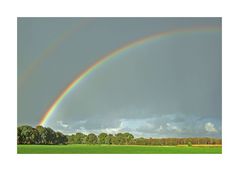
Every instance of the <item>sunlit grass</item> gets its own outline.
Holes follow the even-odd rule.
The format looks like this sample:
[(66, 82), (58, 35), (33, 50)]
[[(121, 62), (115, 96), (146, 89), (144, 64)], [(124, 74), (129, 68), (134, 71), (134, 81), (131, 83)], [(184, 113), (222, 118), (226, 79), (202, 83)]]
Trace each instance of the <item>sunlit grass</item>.
[(17, 153), (22, 154), (221, 154), (222, 152), (222, 147), (220, 146), (197, 146), (193, 147), (181, 146), (143, 146), (135, 145), (131, 146), (123, 145), (85, 145), (75, 144), (73, 145), (18, 145), (17, 148)]

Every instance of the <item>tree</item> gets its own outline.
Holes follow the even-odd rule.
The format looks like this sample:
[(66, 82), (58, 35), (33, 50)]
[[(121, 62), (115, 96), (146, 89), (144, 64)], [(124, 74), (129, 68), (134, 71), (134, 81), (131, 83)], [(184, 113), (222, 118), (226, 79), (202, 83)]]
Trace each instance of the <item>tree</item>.
[(121, 138), (119, 134), (118, 136), (116, 135), (112, 137), (112, 144), (119, 145), (120, 144), (120, 140)]
[(131, 142), (134, 138), (134, 136), (132, 134), (128, 133), (124, 133), (123, 136), (125, 138), (126, 144), (130, 144)]
[(192, 142), (190, 140), (188, 143), (188, 147), (191, 147), (192, 146)]
[(96, 144), (98, 140), (96, 135), (92, 133), (88, 135), (86, 139), (86, 142), (89, 144)]
[(21, 134), (22, 130), (21, 127), (18, 127), (17, 130), (17, 144), (23, 144), (23, 140)]
[(57, 144), (56, 138), (56, 134), (53, 129), (52, 129), (48, 127), (44, 129), (48, 130), (47, 131), (47, 140), (48, 144)]
[(140, 138), (136, 138), (135, 141), (137, 142), (134, 142), (138, 145), (146, 145), (146, 140), (142, 137)]
[(139, 145), (173, 145), (184, 144), (190, 146), (194, 144), (222, 144), (222, 140), (218, 138), (203, 137), (197, 138), (199, 137), (181, 138), (134, 138), (133, 134), (127, 133), (117, 133), (115, 136), (111, 134), (101, 133), (97, 136), (93, 133), (86, 135), (82, 133), (78, 133), (71, 135), (65, 135), (60, 132), (55, 132), (53, 129), (40, 126), (37, 126), (36, 128), (26, 125), (17, 127), (17, 144), (68, 144), (66, 143), (73, 144), (97, 144), (95, 143), (104, 144), (110, 144), (123, 145), (127, 144), (134, 145), (132, 144)]
[(81, 133), (75, 133), (77, 134), (73, 134), (67, 137), (68, 139), (68, 143), (71, 144), (84, 144), (87, 142), (85, 141), (87, 136), (85, 134)]
[(119, 144), (122, 145), (126, 144), (126, 139), (123, 133), (119, 133), (115, 135), (115, 139), (114, 140), (115, 144)]
[(68, 135), (66, 136), (68, 141), (66, 142), (69, 144), (74, 144), (74, 135)]
[(115, 137), (111, 134), (108, 134), (105, 139), (105, 143), (108, 144), (112, 144), (113, 142), (113, 137)]
[(85, 134), (81, 133), (76, 133), (76, 135), (74, 137), (74, 142), (77, 144), (83, 144), (84, 138), (87, 136)]
[(39, 143), (42, 144), (48, 144), (48, 138), (47, 140), (48, 135), (46, 134), (48, 134), (47, 130), (43, 127), (41, 126), (37, 126), (36, 129), (39, 133), (40, 137), (40, 139)]
[(66, 144), (68, 140), (67, 137), (67, 136), (60, 132), (56, 132), (56, 144)]
[(98, 136), (98, 143), (101, 144), (106, 144), (106, 140), (107, 134), (105, 133), (100, 133)]
[(37, 126), (36, 129), (38, 131), (40, 139), (39, 137), (39, 144), (63, 144), (67, 142), (67, 137), (64, 137), (66, 136), (59, 132), (58, 133), (58, 134), (52, 129), (48, 127), (46, 128), (41, 126)]
[(18, 127), (18, 141), (17, 139), (18, 144), (39, 144), (39, 141), (40, 139), (38, 131), (34, 128), (30, 127), (32, 126), (25, 125), (23, 126)]

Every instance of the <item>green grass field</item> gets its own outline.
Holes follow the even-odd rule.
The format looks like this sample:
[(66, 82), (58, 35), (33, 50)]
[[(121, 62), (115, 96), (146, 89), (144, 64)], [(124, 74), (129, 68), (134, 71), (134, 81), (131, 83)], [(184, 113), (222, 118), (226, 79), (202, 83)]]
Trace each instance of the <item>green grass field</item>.
[(221, 154), (222, 152), (222, 147), (218, 146), (205, 146), (198, 147), (176, 146), (167, 146), (169, 147), (163, 146), (133, 146), (121, 145), (123, 146), (117, 145), (84, 145), (77, 144), (73, 145), (18, 145), (17, 148), (17, 153), (20, 154)]

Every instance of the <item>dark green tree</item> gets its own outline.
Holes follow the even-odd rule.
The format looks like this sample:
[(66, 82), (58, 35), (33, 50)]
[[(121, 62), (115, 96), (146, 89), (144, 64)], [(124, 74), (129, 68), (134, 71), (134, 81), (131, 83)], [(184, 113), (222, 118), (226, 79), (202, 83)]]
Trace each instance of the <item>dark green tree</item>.
[(84, 138), (87, 136), (85, 134), (81, 133), (76, 133), (74, 137), (74, 142), (77, 144), (83, 144)]
[(48, 127), (44, 129), (48, 130), (47, 131), (47, 143), (50, 144), (57, 144), (56, 138), (56, 134), (54, 130)]
[(133, 141), (134, 140), (134, 136), (132, 134), (128, 133), (124, 133), (123, 136), (125, 139), (126, 144), (130, 144), (132, 140)]
[(105, 143), (108, 144), (112, 144), (113, 142), (113, 138), (115, 137), (111, 134), (108, 134), (105, 139)]
[(101, 144), (106, 144), (106, 140), (107, 134), (105, 133), (100, 133), (98, 136), (98, 143)]
[(18, 127), (18, 138), (17, 142), (20, 144), (39, 144), (40, 138), (38, 131), (34, 128), (30, 127), (32, 126), (25, 125), (23, 126)]
[(39, 133), (40, 137), (40, 142), (38, 143), (43, 144), (48, 144), (48, 138), (47, 140), (48, 134), (48, 133), (46, 129), (47, 128), (45, 128), (41, 126), (37, 126), (36, 129)]
[(126, 144), (126, 139), (127, 139), (123, 133), (119, 133), (115, 135), (115, 139), (114, 140), (115, 144), (123, 145)]
[(96, 135), (92, 133), (91, 132), (88, 136), (87, 134), (86, 140), (87, 144), (96, 144), (98, 140)]
[(17, 144), (23, 144), (23, 139), (21, 134), (22, 130), (21, 126), (20, 128), (19, 126), (17, 129)]
[(66, 144), (68, 140), (67, 137), (67, 136), (60, 132), (56, 132), (56, 138), (55, 143), (58, 144)]

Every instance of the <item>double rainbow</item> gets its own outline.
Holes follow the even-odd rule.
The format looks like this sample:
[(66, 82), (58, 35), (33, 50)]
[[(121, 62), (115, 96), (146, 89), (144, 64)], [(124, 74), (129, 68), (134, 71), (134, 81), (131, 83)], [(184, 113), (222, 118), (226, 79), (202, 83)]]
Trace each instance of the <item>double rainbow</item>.
[(137, 47), (146, 43), (157, 39), (161, 39), (167, 37), (175, 36), (175, 35), (188, 33), (201, 32), (216, 32), (222, 30), (218, 27), (206, 26), (199, 26), (197, 27), (190, 28), (184, 29), (178, 29), (165, 32), (161, 32), (146, 36), (142, 38), (132, 41), (113, 51), (102, 57), (92, 65), (88, 67), (85, 71), (81, 72), (78, 77), (69, 84), (60, 94), (55, 100), (50, 107), (42, 117), (38, 124), (39, 125), (45, 125), (49, 119), (64, 100), (64, 99), (79, 83), (96, 70), (102, 65), (106, 63), (111, 59), (115, 58), (116, 57), (120, 54), (130, 49)]

